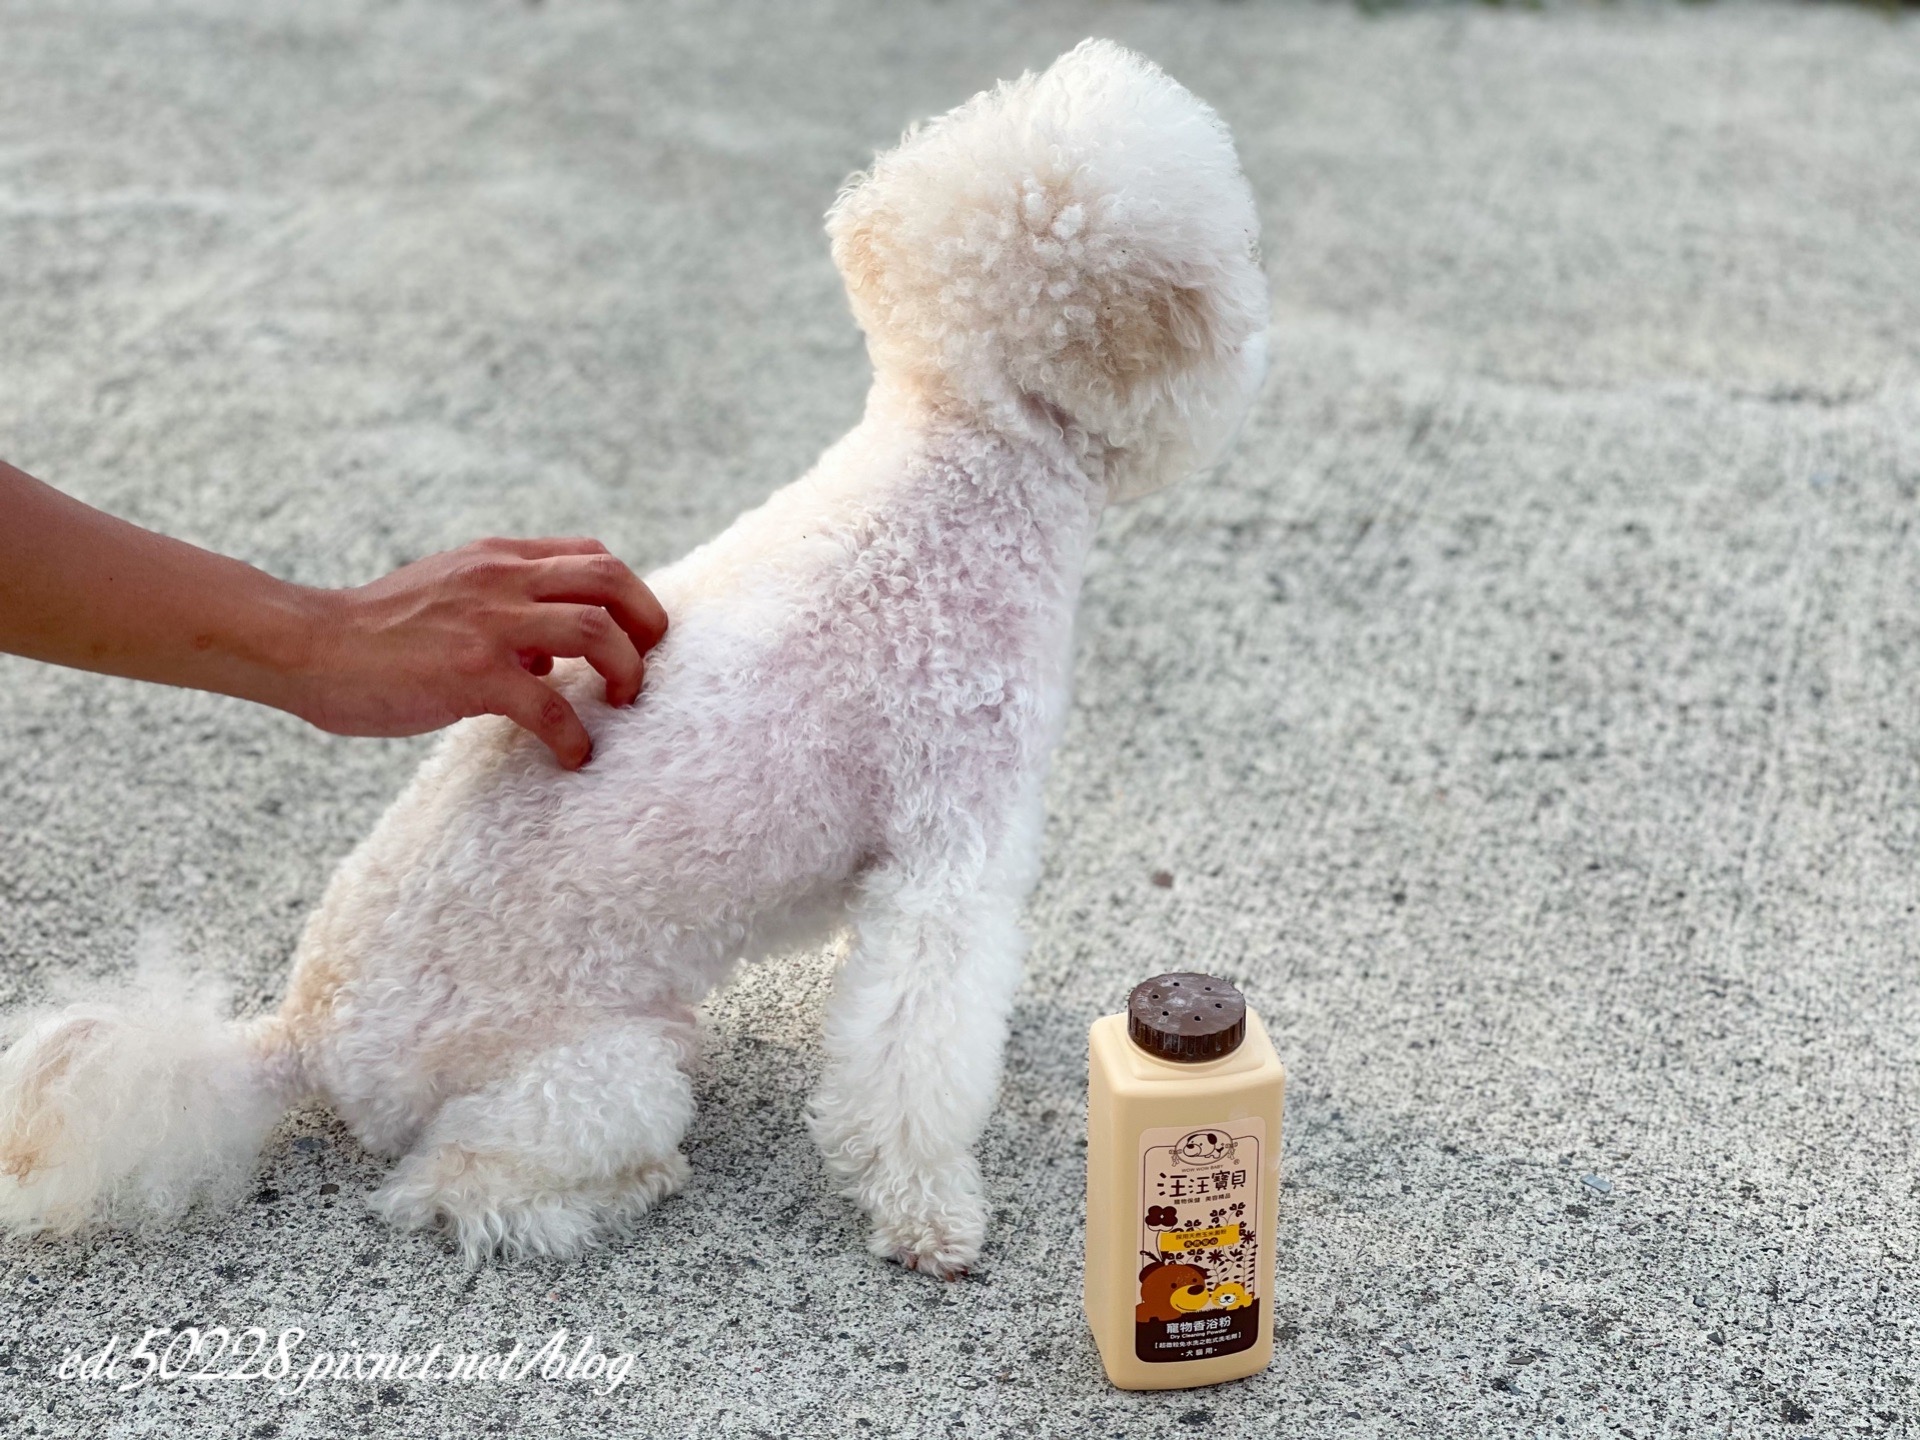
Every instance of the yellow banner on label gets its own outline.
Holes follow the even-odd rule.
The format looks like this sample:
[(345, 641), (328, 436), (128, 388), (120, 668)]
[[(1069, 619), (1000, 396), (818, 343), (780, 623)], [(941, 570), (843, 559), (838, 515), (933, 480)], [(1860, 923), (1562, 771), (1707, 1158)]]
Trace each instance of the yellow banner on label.
[(1240, 1226), (1237, 1222), (1223, 1226), (1158, 1232), (1158, 1249), (1163, 1252), (1175, 1252), (1232, 1247), (1240, 1242)]

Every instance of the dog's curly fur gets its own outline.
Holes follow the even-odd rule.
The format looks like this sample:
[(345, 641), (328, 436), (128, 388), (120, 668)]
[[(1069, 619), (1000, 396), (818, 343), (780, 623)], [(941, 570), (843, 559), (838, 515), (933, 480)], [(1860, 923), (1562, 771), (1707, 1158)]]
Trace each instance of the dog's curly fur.
[(448, 734), (367, 840), (344, 861), (305, 931), (286, 999), (275, 1015), (228, 1024), (215, 1001), (154, 975), (144, 995), (23, 1017), (0, 1065), (0, 1225), (22, 1233), (165, 1215), (244, 1183), (259, 1145), (285, 1105), (320, 1098), (372, 1149), (400, 1159), (373, 1204), (399, 1225), (448, 1227), (468, 1254), (570, 1254), (614, 1231), (682, 1183), (696, 1005), (738, 962), (851, 929), (824, 1036), (828, 1065), (810, 1120), (830, 1167), (872, 1219), (875, 1252), (947, 1276), (978, 1257), (987, 1218), (971, 1147), (990, 1109), (1023, 948), (1017, 912), (1037, 873), (1042, 778), (1066, 708), (1075, 595), (1103, 506), (1210, 466), (1225, 451), (1262, 377), (1268, 301), (1253, 201), (1223, 123), (1148, 61), (1095, 41), (914, 131), (838, 196), (827, 229), (877, 373), (863, 420), (802, 478), (649, 582), (673, 619), (634, 707), (608, 710), (583, 665), (557, 677), (595, 737), (594, 763), (570, 775), (505, 720), (470, 720)]

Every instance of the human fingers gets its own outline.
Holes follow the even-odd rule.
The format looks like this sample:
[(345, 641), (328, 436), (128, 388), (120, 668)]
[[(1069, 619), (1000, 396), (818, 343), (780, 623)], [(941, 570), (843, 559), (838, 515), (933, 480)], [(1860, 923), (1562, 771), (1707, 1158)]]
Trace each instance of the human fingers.
[(487, 712), (504, 716), (539, 738), (552, 752), (563, 769), (576, 770), (589, 761), (592, 753), (592, 740), (570, 704), (557, 691), (524, 671), (513, 669), (502, 672)]
[(568, 602), (604, 608), (642, 653), (654, 647), (668, 630), (668, 618), (659, 601), (632, 570), (610, 554), (554, 556), (535, 565), (530, 594), (535, 600)]
[(527, 609), (511, 636), (517, 648), (548, 656), (580, 656), (606, 679), (607, 703), (617, 706), (629, 704), (639, 694), (646, 669), (635, 643), (606, 610), (593, 604), (541, 603)]

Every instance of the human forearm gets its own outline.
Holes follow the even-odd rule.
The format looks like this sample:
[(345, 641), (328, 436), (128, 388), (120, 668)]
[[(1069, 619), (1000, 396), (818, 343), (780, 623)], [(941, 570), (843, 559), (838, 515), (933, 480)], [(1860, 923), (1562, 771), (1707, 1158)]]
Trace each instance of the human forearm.
[(297, 709), (296, 680), (312, 664), (325, 593), (296, 587), (241, 562), (149, 531), (90, 508), (0, 461), (0, 650), (72, 667), (238, 696), (285, 709)]

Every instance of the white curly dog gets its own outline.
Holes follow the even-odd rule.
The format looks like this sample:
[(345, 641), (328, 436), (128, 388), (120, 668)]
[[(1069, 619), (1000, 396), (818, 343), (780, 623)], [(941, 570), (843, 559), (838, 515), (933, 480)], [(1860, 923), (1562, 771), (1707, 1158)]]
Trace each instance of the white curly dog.
[(1268, 301), (1252, 195), (1220, 118), (1150, 63), (1108, 42), (1087, 41), (1047, 69), (983, 94), (907, 136), (839, 194), (826, 226), (876, 373), (863, 418), (812, 470), (649, 582), (673, 619), (634, 707), (609, 710), (584, 665), (558, 678), (594, 737), (594, 762), (571, 775), (507, 721), (474, 719), (451, 730), (372, 833), (341, 865), (304, 931), (286, 999), (274, 1015), (231, 1023), (216, 995), (159, 974), (134, 994), (18, 1017), (0, 1068), (0, 1226), (20, 1234), (167, 1218), (245, 1187), (267, 1134), (288, 1105), (320, 1099), (372, 1150), (399, 1160), (372, 1204), (399, 1226), (448, 1228), (469, 1256), (573, 1253), (610, 1235), (682, 1184), (696, 1006), (738, 963), (851, 932), (826, 1021), (826, 1075), (811, 1103), (811, 1127), (831, 1169), (871, 1218), (874, 1252), (944, 1277), (963, 1272), (981, 1251), (986, 1213), (972, 1147), (991, 1109), (1024, 948), (1018, 911), (1037, 874), (1043, 776), (1067, 708), (1076, 594), (1103, 507), (1210, 467), (1225, 453), (1264, 375)]

